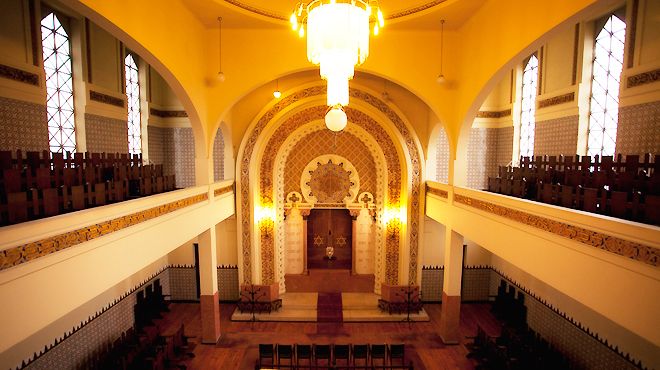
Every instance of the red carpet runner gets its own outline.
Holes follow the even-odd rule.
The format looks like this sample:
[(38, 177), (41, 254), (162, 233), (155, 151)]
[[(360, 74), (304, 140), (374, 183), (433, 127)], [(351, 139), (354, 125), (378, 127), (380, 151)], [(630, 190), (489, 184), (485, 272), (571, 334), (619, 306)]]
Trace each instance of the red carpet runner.
[(317, 322), (339, 323), (343, 322), (342, 303), (342, 298), (341, 293), (318, 293), (317, 310)]

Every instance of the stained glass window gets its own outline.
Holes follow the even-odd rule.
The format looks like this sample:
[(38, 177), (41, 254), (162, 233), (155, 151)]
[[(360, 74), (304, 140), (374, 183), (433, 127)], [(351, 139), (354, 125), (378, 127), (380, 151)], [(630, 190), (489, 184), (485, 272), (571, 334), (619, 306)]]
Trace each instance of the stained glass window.
[(594, 49), (593, 74), (591, 88), (590, 110), (588, 134), (587, 154), (591, 156), (599, 155), (609, 156), (614, 155), (616, 141), (618, 118), (620, 80), (623, 67), (623, 62), (626, 24), (615, 15), (611, 15), (596, 37)]
[(49, 13), (41, 22), (42, 46), (47, 97), (46, 105), (49, 136), (49, 144), (51, 152), (75, 152), (76, 146), (74, 112), (72, 67), (69, 37), (55, 13)]
[(141, 154), (141, 133), (140, 110), (140, 89), (138, 79), (138, 68), (132, 55), (128, 54), (125, 59), (125, 69), (126, 91), (128, 106), (128, 145), (129, 153), (134, 154)]
[(525, 66), (523, 74), (522, 88), (521, 111), (520, 149), (520, 155), (529, 157), (533, 156), (534, 150), (535, 118), (535, 104), (537, 91), (539, 62), (536, 56), (532, 55)]

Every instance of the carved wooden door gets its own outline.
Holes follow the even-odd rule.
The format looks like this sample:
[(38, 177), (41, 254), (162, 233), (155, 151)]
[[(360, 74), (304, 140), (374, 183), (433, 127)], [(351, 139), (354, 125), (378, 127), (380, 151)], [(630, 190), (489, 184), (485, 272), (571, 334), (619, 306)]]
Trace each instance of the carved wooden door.
[(307, 265), (308, 269), (351, 269), (352, 263), (352, 220), (349, 211), (345, 209), (315, 209), (310, 212), (308, 219), (307, 246)]

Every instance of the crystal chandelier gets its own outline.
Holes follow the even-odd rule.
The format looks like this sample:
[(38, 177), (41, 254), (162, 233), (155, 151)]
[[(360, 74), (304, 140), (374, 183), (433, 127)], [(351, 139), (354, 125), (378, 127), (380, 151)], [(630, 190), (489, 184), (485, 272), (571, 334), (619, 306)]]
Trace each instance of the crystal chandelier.
[[(384, 24), (384, 19), (377, 0), (313, 0), (298, 2), (290, 18), (293, 31), (298, 31), (300, 37), (304, 37), (307, 29), (307, 50), (308, 60), (316, 65), (320, 65), (320, 72), (321, 78), (327, 81), (327, 105), (330, 107), (325, 117), (326, 125), (333, 131), (340, 131), (346, 126), (347, 118), (343, 108), (349, 101), (349, 81), (354, 75), (354, 67), (362, 64), (369, 55), (369, 40), (371, 29), (376, 36)], [(373, 29), (369, 26), (373, 22)]]

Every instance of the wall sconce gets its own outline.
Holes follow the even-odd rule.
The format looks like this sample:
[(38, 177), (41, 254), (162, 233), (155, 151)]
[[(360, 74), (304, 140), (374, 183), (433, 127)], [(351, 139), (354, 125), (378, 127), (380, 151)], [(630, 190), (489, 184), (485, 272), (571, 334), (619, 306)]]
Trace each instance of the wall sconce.
[(275, 214), (274, 208), (271, 206), (262, 206), (258, 208), (256, 213), (259, 229), (262, 235), (266, 237), (270, 237), (273, 231), (274, 226)]
[(398, 205), (390, 207), (386, 209), (383, 215), (382, 220), (386, 228), (388, 238), (398, 238), (400, 230), (401, 230), (402, 222), (400, 215), (401, 213)]

